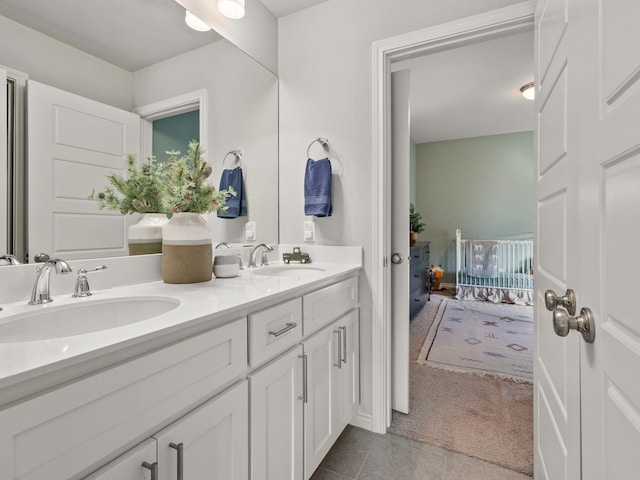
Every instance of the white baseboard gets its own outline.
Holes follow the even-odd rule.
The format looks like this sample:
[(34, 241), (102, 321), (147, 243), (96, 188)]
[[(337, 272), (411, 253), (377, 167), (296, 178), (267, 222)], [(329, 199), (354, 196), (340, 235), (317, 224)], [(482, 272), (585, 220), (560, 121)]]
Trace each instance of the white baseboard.
[(352, 425), (373, 432), (373, 417), (369, 414), (365, 414), (359, 411), (352, 419), (350, 423)]

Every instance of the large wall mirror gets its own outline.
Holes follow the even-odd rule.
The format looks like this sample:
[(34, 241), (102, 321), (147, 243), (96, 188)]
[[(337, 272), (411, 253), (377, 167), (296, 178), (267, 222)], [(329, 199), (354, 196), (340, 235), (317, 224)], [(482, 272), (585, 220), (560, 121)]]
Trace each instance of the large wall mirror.
[[(126, 228), (138, 218), (98, 209), (96, 202), (86, 199), (91, 192), (107, 185), (106, 174), (125, 168), (125, 154), (138, 153), (141, 159), (153, 152), (153, 122), (184, 114), (198, 125), (199, 140), (206, 150), (205, 157), (214, 169), (210, 181), (218, 188), (223, 168), (243, 167), (248, 216), (222, 220), (214, 214), (208, 216), (214, 244), (222, 242), (238, 245), (245, 244), (245, 223), (255, 222), (255, 242), (278, 243), (278, 77), (215, 32), (195, 32), (184, 23), (185, 10), (173, 0), (111, 0), (107, 2), (87, 2), (83, 0), (7, 0), (0, 3), (0, 77), (26, 77), (25, 99), (31, 93), (29, 85), (42, 84), (49, 96), (45, 101), (58, 107), (71, 98), (64, 112), (81, 110), (74, 102), (87, 100), (141, 118), (118, 148), (105, 148), (105, 135), (91, 133), (90, 126), (96, 117), (88, 114), (67, 134), (56, 124), (42, 126), (51, 117), (65, 117), (54, 110), (33, 107), (40, 97), (29, 98), (25, 126), (27, 152), (12, 147), (12, 138), (22, 141), (11, 132), (7, 147), (0, 141), (0, 147), (19, 158), (24, 153), (29, 171), (19, 164), (8, 170), (16, 178), (2, 178), (0, 247), (1, 253), (28, 254), (32, 258), (41, 251), (68, 259), (93, 258), (128, 254)], [(76, 159), (95, 158), (96, 168), (88, 169)], [(18, 236), (10, 239), (8, 227), (17, 225)], [(98, 150), (107, 150), (107, 160), (98, 159)], [(232, 151), (241, 152), (241, 157), (227, 154)], [(177, 149), (186, 152), (187, 145)]]

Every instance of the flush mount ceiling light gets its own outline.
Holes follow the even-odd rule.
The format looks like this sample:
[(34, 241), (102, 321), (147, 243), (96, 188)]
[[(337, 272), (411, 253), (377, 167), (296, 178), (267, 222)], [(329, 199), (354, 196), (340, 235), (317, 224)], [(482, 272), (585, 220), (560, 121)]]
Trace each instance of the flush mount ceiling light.
[(524, 97), (525, 98), (529, 100), (534, 100), (535, 96), (535, 93), (534, 82), (530, 82), (520, 87), (520, 91)]
[(211, 27), (199, 18), (187, 10), (185, 12), (185, 22), (188, 26), (194, 30), (202, 32), (207, 31), (211, 29)]
[(239, 19), (245, 16), (245, 0), (218, 0), (218, 10), (225, 16), (232, 19)]

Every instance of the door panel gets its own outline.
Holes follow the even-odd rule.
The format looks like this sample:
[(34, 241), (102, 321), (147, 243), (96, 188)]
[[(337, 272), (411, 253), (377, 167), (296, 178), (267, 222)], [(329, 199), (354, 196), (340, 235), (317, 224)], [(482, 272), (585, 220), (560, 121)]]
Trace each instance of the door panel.
[(578, 259), (573, 246), (577, 240), (575, 214), (577, 195), (577, 182), (574, 175), (569, 175), (576, 167), (576, 158), (570, 133), (569, 94), (568, 84), (571, 66), (567, 61), (569, 52), (569, 28), (566, 2), (561, 0), (540, 1), (536, 17), (536, 80), (538, 87), (536, 94), (536, 110), (538, 114), (538, 143), (534, 174), (535, 184), (535, 235), (536, 241), (535, 294), (534, 408), (536, 448), (534, 452), (536, 479), (580, 479), (580, 347), (578, 334), (562, 338), (555, 334), (550, 313), (545, 309), (544, 292), (549, 288), (561, 295), (574, 284)]
[(140, 149), (140, 123), (137, 115), (33, 81), (28, 82), (28, 182), (29, 198), (28, 213), (29, 251), (31, 259), (37, 253), (42, 252), (68, 259), (89, 258), (127, 255), (127, 227), (135, 221), (134, 217), (107, 210), (99, 210), (97, 202), (87, 198), (94, 189), (98, 191), (109, 185), (106, 175), (112, 173), (120, 174), (126, 165), (125, 156), (129, 153), (138, 154)]
[(595, 135), (588, 134), (593, 154), (585, 158), (583, 218), (595, 223), (598, 233), (588, 235), (584, 246), (594, 253), (590, 279), (581, 290), (582, 302), (594, 310), (597, 325), (595, 344), (583, 348), (582, 385), (583, 436), (583, 476), (584, 480), (636, 478), (640, 467), (640, 385), (637, 374), (640, 363), (640, 317), (637, 312), (637, 272), (640, 267), (640, 258), (633, 250), (640, 232), (638, 217), (640, 209), (640, 54), (637, 47), (640, 37), (637, 25), (640, 6), (637, 2), (591, 0), (584, 16), (585, 47), (600, 54), (591, 64), (595, 70), (586, 72), (598, 80), (593, 89), (593, 95), (597, 100), (595, 120)]
[(410, 113), (409, 102), (410, 70), (402, 70), (391, 74), (392, 104), (392, 140), (392, 196), (391, 245), (392, 253), (400, 253), (404, 259), (401, 263), (391, 265), (392, 331), (392, 409), (409, 414), (409, 329), (410, 325), (409, 264), (410, 259), (409, 238), (409, 217), (408, 212), (410, 201), (409, 197), (410, 167)]

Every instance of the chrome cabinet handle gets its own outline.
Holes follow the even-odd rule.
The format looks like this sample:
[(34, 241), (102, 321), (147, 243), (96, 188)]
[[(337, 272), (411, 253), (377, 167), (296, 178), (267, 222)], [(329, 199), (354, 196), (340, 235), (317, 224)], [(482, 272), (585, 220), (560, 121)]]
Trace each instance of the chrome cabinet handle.
[(177, 480), (183, 480), (183, 462), (184, 458), (183, 453), (183, 443), (176, 444), (170, 442), (169, 447), (177, 450)]
[(585, 307), (581, 309), (580, 315), (576, 317), (571, 316), (564, 310), (558, 309), (553, 312), (553, 324), (555, 333), (560, 336), (567, 336), (570, 330), (575, 330), (581, 333), (584, 340), (588, 343), (593, 343), (595, 339), (595, 324), (593, 314), (590, 308)]
[(334, 330), (334, 331), (338, 336), (338, 363), (333, 366), (335, 366), (339, 369), (343, 368), (342, 367), (342, 331), (339, 327), (338, 330)]
[(303, 401), (304, 404), (308, 403), (308, 393), (307, 360), (307, 355), (306, 354), (302, 355), (299, 355), (298, 358), (302, 359), (302, 365), (303, 386), (302, 384), (303, 389), (302, 396), (297, 398)]
[(277, 338), (278, 337), (290, 331), (298, 326), (297, 323), (292, 322), (288, 322), (285, 327), (284, 327), (280, 330), (273, 332), (275, 331), (269, 331), (269, 334), (272, 335)]
[(151, 463), (151, 464), (147, 462), (142, 462), (142, 467), (147, 469), (150, 470), (151, 474), (151, 480), (157, 480), (157, 462)]
[(345, 326), (340, 326), (339, 328), (342, 332), (341, 338), (342, 340), (341, 357), (342, 363), (347, 363), (347, 327)]
[(575, 292), (571, 289), (567, 289), (564, 296), (560, 297), (552, 290), (546, 290), (545, 295), (545, 305), (548, 310), (554, 312), (559, 306), (564, 307), (571, 316), (575, 315), (576, 311), (576, 297)]

